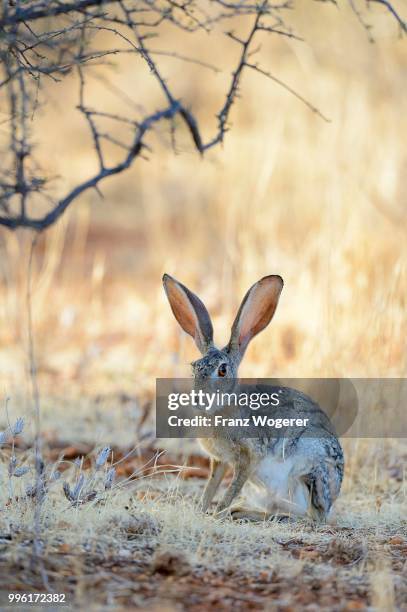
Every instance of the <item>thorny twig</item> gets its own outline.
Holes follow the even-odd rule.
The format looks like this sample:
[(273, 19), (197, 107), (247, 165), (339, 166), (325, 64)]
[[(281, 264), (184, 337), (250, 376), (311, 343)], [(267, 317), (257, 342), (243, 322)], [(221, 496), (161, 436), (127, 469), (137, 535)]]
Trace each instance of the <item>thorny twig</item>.
[(26, 301), (27, 305), (29, 370), (32, 387), (35, 421), (35, 440), (34, 447), (35, 455), (34, 459), (35, 463), (35, 490), (34, 501), (35, 505), (34, 516), (33, 561), (38, 565), (44, 585), (49, 593), (51, 590), (42, 557), (41, 516), (42, 503), (44, 498), (43, 494), (45, 485), (44, 478), (45, 466), (42, 457), (41, 422), (40, 397), (38, 383), (33, 330), (32, 309), (32, 282), (34, 253), (37, 241), (37, 236), (34, 236), (29, 255), (27, 281), (27, 288)]
[[(0, 96), (6, 110), (2, 130), (8, 130), (9, 140), (3, 152), (0, 170), (0, 224), (12, 230), (21, 227), (42, 231), (56, 222), (69, 206), (85, 192), (93, 188), (100, 194), (100, 185), (106, 178), (125, 172), (147, 149), (147, 135), (161, 123), (168, 123), (172, 146), (175, 151), (175, 133), (180, 122), (186, 126), (196, 150), (201, 154), (222, 143), (229, 128), (231, 111), (238, 97), (244, 73), (251, 69), (281, 85), (315, 113), (323, 116), (317, 107), (258, 63), (252, 60), (264, 36), (299, 38), (289, 27), (288, 18), (297, 0), (261, 0), (257, 2), (249, 0), (70, 0), (66, 2), (37, 0), (3, 0), (0, 7)], [(79, 83), (78, 107), (89, 128), (92, 145), (97, 161), (97, 169), (91, 177), (79, 182), (64, 196), (52, 199), (49, 190), (50, 180), (36, 162), (31, 125), (41, 98), (42, 84), (45, 78), (57, 82), (76, 72)], [(158, 63), (161, 57), (173, 58), (220, 72), (221, 66), (208, 64), (203, 58), (155, 47), (166, 24), (190, 35), (200, 30), (209, 33), (227, 23), (227, 36), (239, 49), (222, 104), (217, 115), (217, 129), (211, 138), (205, 138), (197, 115), (176, 93), (176, 84), (166, 79)], [(141, 57), (160, 89), (165, 101), (160, 110), (144, 109), (142, 115), (110, 113), (103, 107), (90, 108), (85, 100), (88, 77), (92, 75), (91, 68), (123, 54)], [(389, 0), (368, 0), (367, 5), (380, 4), (403, 32), (407, 32), (406, 22)], [(344, 0), (356, 14), (372, 39), (371, 26), (367, 24), (364, 13), (366, 4), (358, 0)], [(120, 42), (121, 46), (105, 44), (103, 48), (95, 48), (94, 39), (100, 34)], [(116, 130), (106, 124), (109, 120), (126, 129), (128, 142), (119, 137)], [(107, 144), (115, 147), (121, 155), (114, 164), (109, 160)], [(117, 91), (117, 85), (104, 81), (105, 88)], [(138, 104), (125, 93), (126, 99), (136, 108)], [(40, 217), (36, 212), (43, 209), (43, 199), (47, 207)]]

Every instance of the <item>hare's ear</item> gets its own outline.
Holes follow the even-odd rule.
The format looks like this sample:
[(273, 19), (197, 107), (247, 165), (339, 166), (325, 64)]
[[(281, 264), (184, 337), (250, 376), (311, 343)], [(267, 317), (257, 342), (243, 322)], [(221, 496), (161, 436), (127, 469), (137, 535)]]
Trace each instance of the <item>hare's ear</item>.
[(263, 278), (253, 285), (246, 294), (242, 302), (235, 320), (232, 327), (231, 336), (228, 348), (229, 352), (237, 351), (242, 357), (250, 340), (267, 326), (274, 315), (283, 286), (283, 281), (281, 277), (277, 275), (271, 275)]
[(175, 279), (164, 273), (163, 280), (163, 285), (173, 313), (178, 322), (184, 331), (193, 337), (198, 348), (204, 355), (213, 344), (213, 327), (208, 313), (204, 305), (200, 299), (186, 287)]

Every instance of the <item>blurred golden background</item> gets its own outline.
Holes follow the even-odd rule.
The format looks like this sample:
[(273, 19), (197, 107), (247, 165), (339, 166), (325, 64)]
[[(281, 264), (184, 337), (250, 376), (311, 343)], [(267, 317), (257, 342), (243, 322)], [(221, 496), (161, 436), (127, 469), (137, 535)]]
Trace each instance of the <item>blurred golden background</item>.
[[(253, 72), (244, 75), (240, 96), (232, 111), (232, 125), (224, 145), (200, 158), (180, 125), (176, 135), (176, 155), (171, 147), (169, 126), (161, 127), (147, 140), (152, 149), (127, 172), (101, 185), (104, 200), (95, 191), (84, 194), (57, 225), (41, 236), (34, 250), (32, 282), (33, 327), (39, 382), (44, 393), (68, 397), (117, 392), (142, 394), (153, 392), (156, 377), (189, 376), (188, 362), (197, 356), (193, 342), (181, 334), (162, 292), (161, 276), (166, 271), (186, 284), (202, 298), (213, 316), (218, 343), (226, 342), (237, 307), (248, 287), (265, 274), (278, 273), (286, 283), (273, 324), (251, 344), (240, 371), (244, 376), (404, 376), (406, 372), (407, 206), (405, 180), (407, 167), (406, 46), (392, 20), (378, 7), (367, 14), (376, 41), (372, 43), (349, 7), (315, 3), (311, 13), (306, 2), (290, 13), (290, 23), (306, 42), (277, 37), (264, 38), (257, 58), (261, 65), (313, 103), (330, 121), (325, 122), (279, 85)], [(91, 139), (82, 116), (77, 110), (77, 84), (73, 76), (60, 83), (47, 83), (43, 95), (47, 101), (33, 124), (38, 155), (49, 174), (60, 176), (54, 187), (61, 195), (79, 179), (87, 178), (95, 168)], [(206, 141), (216, 130), (215, 114), (223, 103), (231, 65), (239, 53), (234, 42), (219, 33), (191, 35), (167, 32), (159, 45), (223, 67), (222, 74), (168, 56), (156, 57), (163, 74), (199, 117)], [(5, 394), (25, 394), (27, 375), (27, 268), (32, 239), (31, 233), (0, 231), (0, 380)], [(87, 103), (107, 111), (137, 113), (139, 108), (161, 108), (162, 94), (142, 61), (126, 55), (114, 57), (115, 66), (97, 66), (88, 71)]]

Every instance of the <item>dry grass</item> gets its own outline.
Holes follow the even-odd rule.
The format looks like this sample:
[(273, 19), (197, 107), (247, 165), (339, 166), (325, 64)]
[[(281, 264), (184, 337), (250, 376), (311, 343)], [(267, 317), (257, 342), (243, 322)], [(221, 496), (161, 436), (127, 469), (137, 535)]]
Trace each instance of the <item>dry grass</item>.
[[(257, 524), (238, 523), (202, 515), (195, 505), (202, 481), (181, 478), (183, 471), (147, 478), (137, 477), (129, 487), (118, 481), (110, 491), (96, 486), (98, 497), (79, 507), (72, 506), (62, 494), (61, 480), (74, 484), (83, 468), (71, 464), (64, 469), (62, 479), (52, 486), (43, 501), (41, 525), (42, 556), (51, 585), (66, 592), (69, 603), (84, 606), (96, 601), (101, 605), (120, 606), (175, 605), (183, 592), (183, 603), (187, 609), (206, 609), (216, 607), (216, 595), (229, 598), (229, 604), (251, 608), (263, 610), (268, 596), (273, 596), (272, 609), (285, 609), (318, 603), (325, 609), (365, 609), (370, 603), (378, 610), (401, 609), (407, 593), (407, 584), (404, 567), (407, 548), (407, 532), (405, 518), (407, 509), (406, 482), (389, 476), (394, 458), (402, 455), (403, 449), (390, 441), (379, 447), (366, 441), (357, 441), (358, 449), (347, 448), (350, 459), (345, 487), (330, 524), (317, 527), (301, 521), (291, 524), (272, 522)], [(3, 596), (12, 583), (12, 590), (36, 591), (39, 587), (39, 578), (31, 567), (34, 505), (23, 493), (33, 474), (14, 480), (12, 502), (8, 494), (9, 477), (3, 464), (1, 476), (2, 506), (5, 510), (0, 517), (2, 579), (0, 585)], [(186, 591), (190, 590), (198, 579), (208, 586), (193, 599)], [(87, 476), (94, 473), (94, 468), (88, 466), (83, 473)], [(60, 470), (69, 461), (56, 465)]]
[[(405, 98), (406, 44), (377, 16), (377, 44), (370, 45), (350, 11), (320, 5), (312, 22), (305, 6), (291, 17), (310, 44), (276, 40), (264, 46), (264, 61), (275, 73), (312, 100), (332, 121), (326, 125), (283, 90), (253, 74), (247, 76), (225, 146), (202, 161), (192, 154), (186, 136), (180, 133), (177, 157), (159, 142), (169, 135), (156, 135), (152, 159), (106, 185), (104, 202), (94, 193), (83, 198), (59, 225), (42, 237), (37, 245), (33, 281), (33, 319), (44, 428), (48, 438), (130, 447), (141, 404), (152, 397), (156, 377), (189, 375), (187, 362), (196, 355), (191, 342), (180, 335), (162, 293), (160, 278), (164, 270), (178, 277), (198, 292), (212, 312), (219, 342), (225, 341), (239, 301), (250, 284), (266, 273), (281, 273), (286, 287), (273, 325), (250, 347), (241, 371), (245, 376), (406, 376), (407, 213), (405, 188), (407, 115), (401, 111)], [(314, 603), (333, 609), (361, 609), (369, 603), (378, 610), (391, 610), (405, 601), (406, 508), (405, 441), (346, 440), (344, 444), (347, 464), (343, 493), (336, 506), (336, 526), (313, 529), (304, 524), (237, 525), (197, 514), (192, 501), (202, 482), (169, 477), (139, 484), (155, 493), (142, 499), (120, 488), (109, 494), (107, 502), (73, 510), (58, 488), (46, 498), (43, 515), (49, 572), (79, 603), (88, 599), (90, 575), (98, 563), (102, 584), (90, 596), (102, 604), (162, 605), (166, 595), (177, 606), (176, 584), (181, 594), (192, 572), (212, 587), (197, 595), (207, 607), (221, 605), (205, 599), (208, 591), (227, 590), (226, 601), (247, 610), (246, 591), (260, 610), (272, 598), (287, 610)], [(27, 373), (27, 263), (31, 236), (1, 232), (0, 239), (0, 380), (12, 416), (31, 415), (30, 383)], [(69, 84), (48, 87), (54, 106), (40, 121), (46, 136), (42, 156), (50, 171), (64, 175), (68, 184), (90, 172), (89, 139), (74, 113), (66, 112), (66, 124), (58, 120), (73, 92)], [(18, 530), (11, 546), (1, 543), (2, 569), (36, 585), (29, 568), (31, 508), (15, 503), (5, 509), (7, 490), (1, 487), (0, 533)], [(182, 70), (191, 78), (180, 93), (198, 107), (209, 131), (224, 76), (207, 76), (205, 88), (195, 86), (200, 78), (188, 64)], [(145, 83), (141, 65), (135, 72), (123, 64), (119, 75), (123, 82)], [(218, 36), (207, 50), (208, 58), (233, 52)], [(180, 68), (168, 58), (164, 63), (170, 77)], [(141, 521), (140, 533), (129, 536), (133, 522)], [(179, 577), (178, 561), (191, 569)], [(170, 551), (176, 561), (155, 558)], [(100, 96), (100, 84), (95, 80), (92, 96)], [(131, 402), (119, 401), (119, 394), (131, 395)], [(249, 576), (253, 587), (244, 584), (241, 574)], [(148, 594), (148, 582), (160, 590)], [(107, 97), (108, 108), (119, 103)]]

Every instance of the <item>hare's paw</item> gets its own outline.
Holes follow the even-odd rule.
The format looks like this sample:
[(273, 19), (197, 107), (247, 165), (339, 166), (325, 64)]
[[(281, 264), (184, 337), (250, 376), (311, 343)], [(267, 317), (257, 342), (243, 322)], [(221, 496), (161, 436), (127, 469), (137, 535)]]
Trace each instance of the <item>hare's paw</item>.
[(250, 522), (262, 522), (266, 521), (289, 522), (295, 522), (294, 518), (286, 514), (281, 514), (258, 510), (248, 509), (243, 507), (235, 506), (230, 511), (230, 515), (233, 520), (238, 520)]
[(225, 507), (227, 508), (218, 505), (212, 514), (215, 518), (220, 519), (224, 519), (230, 517), (231, 513), (231, 511), (230, 507)]
[(234, 520), (239, 521), (258, 522), (262, 522), (269, 519), (269, 513), (262, 511), (254, 510), (246, 508), (239, 506), (235, 506), (230, 509), (230, 517)]
[(198, 511), (203, 514), (209, 516), (216, 514), (216, 505), (214, 504), (205, 505), (200, 502), (197, 505), (197, 507)]

